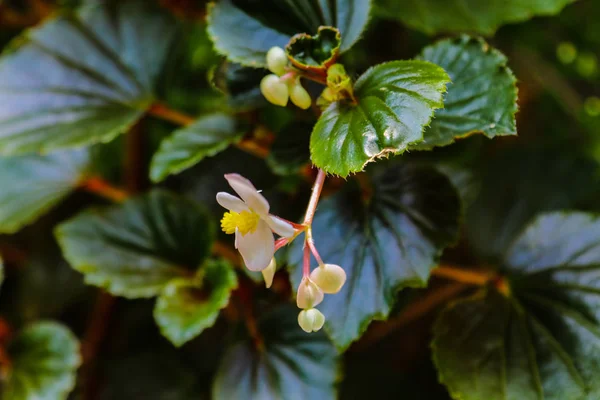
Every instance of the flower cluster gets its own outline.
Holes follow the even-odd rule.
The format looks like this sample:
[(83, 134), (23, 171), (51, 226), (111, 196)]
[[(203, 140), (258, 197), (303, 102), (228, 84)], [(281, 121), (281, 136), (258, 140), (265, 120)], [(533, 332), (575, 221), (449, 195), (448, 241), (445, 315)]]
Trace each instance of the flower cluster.
[[(221, 227), (226, 234), (235, 234), (235, 246), (240, 252), (247, 268), (253, 271), (261, 271), (267, 287), (271, 286), (276, 269), (274, 254), (278, 249), (290, 243), (302, 232), (306, 233), (304, 253), (303, 278), (297, 290), (297, 306), (302, 309), (297, 319), (300, 326), (305, 332), (314, 332), (321, 329), (325, 321), (324, 315), (314, 307), (323, 302), (324, 294), (332, 294), (340, 291), (346, 280), (346, 273), (340, 266), (323, 262), (315, 246), (312, 236), (312, 218), (305, 219), (305, 224), (298, 225), (269, 213), (270, 207), (268, 202), (249, 180), (237, 174), (228, 174), (224, 176), (240, 198), (222, 191), (217, 194), (217, 202), (227, 210), (221, 221)], [(313, 215), (320, 191), (319, 189), (310, 203), (307, 215)], [(310, 273), (310, 257), (311, 251), (319, 265)], [(281, 237), (275, 241), (273, 233)], [(320, 179), (321, 186), (324, 178)]]
[(276, 250), (276, 245), (273, 232), (285, 239), (294, 237), (298, 231), (293, 223), (269, 214), (270, 206), (268, 202), (249, 180), (238, 174), (228, 174), (224, 177), (240, 198), (225, 192), (219, 192), (216, 197), (218, 203), (229, 211), (225, 213), (221, 221), (222, 230), (228, 234), (235, 234), (235, 248), (239, 250), (247, 268), (252, 271), (262, 271), (269, 286), (275, 272), (274, 254)]
[(321, 329), (325, 321), (324, 315), (314, 307), (321, 303), (324, 298), (324, 294), (334, 294), (340, 291), (344, 284), (346, 279), (346, 275), (344, 270), (340, 266), (332, 264), (325, 264), (321, 262), (319, 266), (311, 272), (309, 276), (304, 276), (298, 288), (297, 297), (297, 306), (302, 309), (298, 317), (298, 322), (301, 328), (307, 332), (315, 332)]
[(296, 71), (288, 66), (288, 59), (284, 50), (279, 47), (273, 47), (268, 52), (266, 57), (268, 69), (274, 73), (264, 77), (261, 82), (260, 87), (262, 93), (268, 101), (276, 105), (285, 107), (290, 99), (298, 107), (304, 109), (311, 108), (312, 100), (309, 94), (304, 88)]

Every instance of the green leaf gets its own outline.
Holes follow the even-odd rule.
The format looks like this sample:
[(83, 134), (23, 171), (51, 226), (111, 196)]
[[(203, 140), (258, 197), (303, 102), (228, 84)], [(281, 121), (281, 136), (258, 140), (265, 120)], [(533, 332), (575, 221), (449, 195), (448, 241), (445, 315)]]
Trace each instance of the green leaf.
[(90, 166), (90, 158), (87, 150), (69, 150), (43, 155), (32, 154), (22, 156), (0, 157), (0, 176), (4, 186), (0, 192), (0, 233), (14, 233), (24, 226), (34, 221), (64, 199), (83, 181)]
[(199, 119), (190, 126), (177, 130), (169, 137), (163, 140), (152, 161), (150, 172), (151, 179), (155, 182), (161, 181), (171, 174), (176, 174), (196, 164), (206, 157), (213, 156), (225, 149), (231, 144), (237, 142), (243, 135), (243, 131), (232, 116), (220, 113), (216, 113)]
[(433, 349), (441, 380), (446, 384), (454, 397), (466, 400), (485, 399), (491, 400), (508, 398), (559, 400), (597, 399), (600, 395), (600, 384), (597, 379), (600, 367), (600, 218), (595, 215), (576, 212), (556, 212), (543, 215), (534, 220), (510, 248), (503, 263), (511, 290), (510, 298), (503, 296), (491, 289), (488, 293), (455, 303), (441, 314), (436, 324)]
[(444, 146), (452, 143), (457, 139), (480, 131), (489, 138), (497, 136), (516, 135), (517, 90), (515, 77), (507, 65), (507, 59), (503, 54), (492, 48), (481, 39), (470, 38), (464, 35), (458, 38), (444, 40), (424, 49), (420, 58), (438, 65), (445, 69), (452, 81), (448, 88), (448, 92), (444, 101), (444, 108), (437, 111), (431, 125), (425, 132), (424, 141), (413, 147), (417, 149), (430, 149), (436, 146)]
[(461, 0), (377, 0), (376, 13), (381, 16), (396, 19), (415, 29), (422, 31), (428, 34), (436, 34), (442, 32), (475, 32), (491, 36), (502, 24), (521, 22), (538, 15), (556, 15), (567, 5), (575, 0), (534, 0), (525, 2), (520, 0), (509, 0), (490, 2), (465, 2)]
[(154, 313), (155, 319), (161, 330), (162, 334), (178, 347), (200, 334), (203, 330), (213, 325), (218, 317), (220, 310), (228, 304), (231, 291), (237, 286), (237, 279), (231, 265), (221, 261), (212, 261), (200, 269), (198, 279), (192, 280), (186, 279), (174, 280), (165, 287), (162, 294), (158, 297)]
[(56, 230), (56, 235), (65, 257), (74, 268), (84, 274), (86, 283), (104, 288), (113, 294), (130, 298), (149, 297), (160, 294), (169, 282), (177, 278), (191, 277), (210, 252), (214, 231), (213, 223), (204, 210), (195, 202), (163, 191), (155, 190), (144, 196), (127, 201), (123, 204), (96, 210), (89, 210), (60, 225)]
[(285, 47), (292, 36), (303, 33), (316, 34), (319, 26), (331, 26), (340, 30), (342, 37), (341, 53), (348, 50), (359, 38), (368, 21), (370, 8), (370, 0), (349, 0), (317, 1), (294, 0), (282, 2), (277, 0), (266, 0), (258, 3), (238, 0), (223, 0), (209, 6), (208, 30), (218, 52), (227, 56), (229, 60), (246, 65), (257, 67), (266, 65), (266, 53), (273, 46)]
[(114, 6), (96, 4), (83, 7), (77, 14), (60, 16), (37, 28), (27, 31), (0, 59), (0, 129), (0, 153), (9, 154), (42, 151), (108, 141), (125, 131), (141, 116), (152, 101), (153, 85), (168, 51), (174, 31), (174, 24), (167, 13), (154, 12), (147, 2), (139, 0), (111, 2)]
[(274, 400), (279, 399), (299, 400), (304, 399), (332, 399), (336, 397), (335, 385), (340, 374), (336, 350), (323, 332), (308, 334), (301, 330), (297, 322), (297, 314), (299, 310), (286, 306), (281, 306), (263, 317), (258, 328), (264, 348), (256, 348), (251, 338), (236, 343), (228, 349), (218, 370), (213, 386), (213, 400), (248, 399)]
[(334, 64), (338, 58), (341, 44), (341, 36), (339, 30), (335, 28), (324, 26), (319, 27), (316, 35), (310, 35), (306, 33), (301, 33), (294, 36), (286, 46), (286, 52), (293, 65), (299, 69), (305, 71), (319, 71), (326, 74), (328, 67)]
[[(405, 287), (423, 287), (427, 284), (430, 272), (437, 264), (437, 260), (443, 249), (455, 240), (458, 232), (460, 206), (458, 196), (448, 179), (431, 167), (402, 164), (389, 167), (374, 178), (372, 183), (373, 193), (367, 202), (358, 188), (347, 190), (321, 201), (313, 223), (314, 238), (324, 262), (340, 265), (346, 272), (348, 279), (341, 291), (334, 295), (328, 295), (319, 307), (326, 318), (325, 328), (339, 349), (344, 350), (361, 335), (373, 319), (386, 319), (390, 312), (399, 289)], [(291, 246), (289, 260), (293, 288), (297, 288), (302, 277), (302, 241), (297, 239)]]
[(301, 168), (310, 162), (309, 144), (310, 138), (310, 133), (312, 129), (312, 124), (300, 121), (296, 121), (286, 126), (282, 131), (278, 133), (271, 147), (268, 157), (266, 161), (274, 172), (280, 175), (288, 175), (297, 173)]
[(79, 345), (74, 335), (66, 328), (56, 323), (48, 322), (43, 322), (29, 326), (16, 336), (8, 345), (8, 356), (11, 361), (7, 379), (0, 388), (1, 398), (9, 400), (66, 400), (70, 391), (74, 388), (77, 368), (80, 364)]
[(426, 61), (394, 61), (375, 66), (366, 71), (356, 82), (354, 92), (357, 103), (353, 104), (345, 100), (334, 102), (325, 109), (314, 128), (311, 138), (311, 157), (314, 164), (329, 173), (345, 177), (350, 173), (361, 171), (367, 163), (391, 153), (402, 153), (412, 144), (422, 141), (424, 127), (428, 125), (435, 109), (443, 107), (443, 97), (449, 78), (442, 68)]
[(589, 197), (594, 194), (599, 182), (597, 163), (580, 155), (569, 155), (562, 149), (545, 148), (541, 151), (539, 145), (528, 148), (510, 148), (492, 157), (485, 158), (472, 168), (481, 187), (478, 194), (466, 213), (466, 232), (469, 243), (480, 256), (492, 261), (499, 258), (526, 224), (538, 213), (581, 205)]
[(260, 89), (260, 83), (263, 77), (267, 75), (269, 71), (265, 69), (260, 69), (243, 66), (239, 64), (233, 63), (224, 60), (219, 65), (212, 69), (209, 78), (212, 85), (227, 96), (228, 105), (235, 110), (244, 110), (253, 109), (267, 103)]

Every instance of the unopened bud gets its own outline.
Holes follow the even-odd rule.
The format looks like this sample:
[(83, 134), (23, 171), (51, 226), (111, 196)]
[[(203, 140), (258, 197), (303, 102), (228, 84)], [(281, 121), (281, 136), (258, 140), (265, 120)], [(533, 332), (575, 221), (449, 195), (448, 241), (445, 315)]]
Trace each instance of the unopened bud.
[(271, 262), (269, 264), (266, 268), (261, 271), (265, 282), (266, 288), (270, 288), (272, 284), (273, 280), (276, 270), (276, 262), (275, 258), (272, 258)]
[(309, 309), (301, 311), (298, 316), (298, 321), (299, 325), (305, 332), (309, 333), (319, 331), (323, 327), (325, 320), (324, 315), (318, 310), (314, 308)]
[(324, 293), (331, 294), (339, 292), (343, 286), (346, 280), (346, 273), (340, 266), (333, 264), (323, 264), (311, 272), (310, 278)]
[(267, 61), (267, 66), (270, 71), (279, 76), (283, 75), (285, 72), (285, 68), (288, 64), (288, 60), (287, 56), (285, 52), (282, 48), (278, 47), (272, 47), (267, 53), (266, 59)]
[(283, 82), (282, 82), (278, 76), (272, 74), (264, 77), (261, 82), (260, 87), (262, 93), (269, 102), (276, 105), (285, 107), (287, 105), (289, 97), (289, 93), (288, 86)]
[(301, 282), (298, 289), (297, 296), (297, 307), (304, 309), (309, 309), (321, 303), (324, 297), (323, 291), (308, 277), (304, 277)]
[(304, 88), (299, 81), (292, 86), (290, 94), (290, 98), (293, 104), (304, 110), (309, 109), (312, 103), (312, 100), (308, 92)]

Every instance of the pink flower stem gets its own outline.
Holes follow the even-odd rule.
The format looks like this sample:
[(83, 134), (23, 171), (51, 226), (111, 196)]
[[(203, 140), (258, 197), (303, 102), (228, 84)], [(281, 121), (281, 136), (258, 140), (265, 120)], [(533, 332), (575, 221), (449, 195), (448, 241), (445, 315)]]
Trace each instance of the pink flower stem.
[(323, 265), (324, 264), (316, 248), (312, 234), (312, 229), (313, 228), (309, 227), (306, 232), (306, 243), (319, 265)]
[(284, 246), (288, 244), (288, 238), (280, 238), (275, 241), (275, 251), (277, 251), (283, 247)]
[(310, 274), (310, 251), (309, 247), (305, 245), (304, 247), (303, 262), (303, 277), (308, 277)]
[(304, 248), (303, 273), (303, 277), (308, 277), (310, 273), (310, 254), (312, 252), (319, 264), (323, 264), (321, 258), (316, 249), (312, 235), (312, 223), (323, 187), (326, 175), (322, 169), (319, 169), (317, 177), (312, 188), (312, 192), (306, 212), (303, 224), (306, 231), (306, 236)]
[(311, 226), (314, 217), (326, 176), (324, 171), (321, 169), (319, 169), (318, 174), (313, 186), (312, 191), (311, 197), (309, 201), (303, 224), (307, 227)]

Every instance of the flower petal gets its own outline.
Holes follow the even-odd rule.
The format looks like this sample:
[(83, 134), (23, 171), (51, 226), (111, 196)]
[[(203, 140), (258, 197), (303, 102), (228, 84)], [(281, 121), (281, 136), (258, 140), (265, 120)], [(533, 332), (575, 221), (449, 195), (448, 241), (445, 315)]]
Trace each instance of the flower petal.
[(253, 211), (262, 216), (267, 215), (270, 207), (268, 202), (257, 190), (249, 180), (238, 174), (226, 174), (225, 177), (230, 185), (235, 191)]
[(261, 271), (268, 267), (274, 255), (275, 250), (273, 233), (267, 223), (262, 220), (258, 223), (257, 229), (254, 232), (243, 235), (238, 231), (236, 231), (236, 247), (240, 252), (248, 269), (252, 271)]
[(288, 238), (293, 237), (295, 233), (295, 228), (289, 223), (285, 221), (280, 218), (273, 215), (268, 215), (265, 220), (273, 231), (277, 234), (283, 237)]
[(231, 211), (238, 212), (247, 211), (248, 207), (242, 200), (237, 197), (225, 192), (218, 192), (216, 198), (218, 204), (227, 209)]

